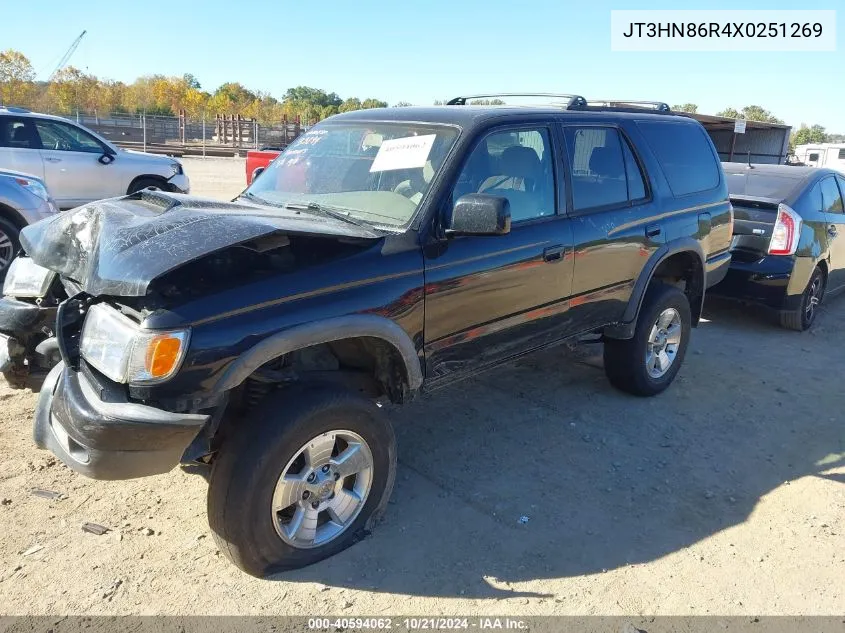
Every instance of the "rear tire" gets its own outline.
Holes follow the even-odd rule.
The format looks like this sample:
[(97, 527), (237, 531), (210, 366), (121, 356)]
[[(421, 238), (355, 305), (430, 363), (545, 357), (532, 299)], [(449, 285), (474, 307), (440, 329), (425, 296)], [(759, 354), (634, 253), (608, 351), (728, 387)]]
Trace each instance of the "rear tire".
[(7, 219), (0, 217), (0, 283), (4, 280), (8, 269), (12, 261), (20, 248), (19, 239), (19, 229)]
[(604, 364), (606, 375), (613, 386), (628, 393), (639, 396), (653, 396), (665, 390), (675, 378), (683, 361), (689, 341), (691, 330), (691, 313), (688, 298), (679, 288), (653, 281), (646, 294), (639, 315), (634, 335), (631, 339), (606, 339), (604, 346)]
[[(212, 466), (208, 495), (208, 520), (220, 550), (239, 568), (256, 577), (307, 566), (340, 552), (365, 536), (385, 509), (394, 484), (396, 469), (396, 441), (391, 423), (374, 403), (356, 393), (334, 387), (314, 385), (284, 389), (268, 396), (245, 425), (232, 428)], [(370, 465), (366, 480), (366, 494), (356, 494), (361, 507), (354, 513), (345, 505), (340, 511), (349, 513), (344, 528), (321, 545), (316, 535), (331, 533), (334, 529), (330, 522), (339, 521), (337, 511), (328, 508), (336, 497), (346, 499), (346, 492), (360, 491), (357, 474), (347, 478), (328, 470), (327, 453), (320, 449), (320, 443), (336, 433), (361, 439)], [(291, 476), (308, 479), (310, 471), (317, 474), (317, 482), (296, 488), (295, 493), (284, 498), (297, 500), (284, 510), (278, 510), (279, 489)], [(299, 511), (303, 514), (300, 525), (315, 525), (313, 543), (294, 543), (299, 532), (293, 527)], [(339, 459), (353, 445), (331, 439), (332, 454)], [(315, 511), (311, 520), (308, 513), (312, 503), (322, 503), (323, 510)], [(335, 480), (340, 487), (329, 492)]]
[(168, 191), (170, 190), (168, 185), (164, 181), (154, 178), (140, 178), (131, 184), (127, 193), (130, 195), (142, 190), (151, 188), (155, 190)]
[(805, 331), (813, 325), (818, 311), (818, 306), (822, 303), (826, 286), (826, 281), (824, 273), (820, 268), (816, 267), (802, 295), (799, 307), (791, 311), (780, 313), (780, 322), (782, 327), (798, 331)]

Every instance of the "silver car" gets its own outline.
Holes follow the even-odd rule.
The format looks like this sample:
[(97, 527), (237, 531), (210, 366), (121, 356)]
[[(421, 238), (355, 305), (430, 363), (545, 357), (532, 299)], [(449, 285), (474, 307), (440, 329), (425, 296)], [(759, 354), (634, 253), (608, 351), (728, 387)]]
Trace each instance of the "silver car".
[(18, 236), (20, 230), (25, 226), (36, 222), (58, 212), (58, 208), (42, 180), (28, 174), (6, 170), (0, 170), (0, 281), (4, 278), (7, 270), (19, 247)]
[(171, 157), (121, 149), (82, 125), (60, 117), (31, 112), (22, 108), (0, 106), (0, 169), (11, 169), (35, 175), (44, 181), (61, 209), (76, 207), (96, 200), (126, 195), (143, 189), (152, 188), (179, 193), (189, 193), (190, 183), (179, 161)]

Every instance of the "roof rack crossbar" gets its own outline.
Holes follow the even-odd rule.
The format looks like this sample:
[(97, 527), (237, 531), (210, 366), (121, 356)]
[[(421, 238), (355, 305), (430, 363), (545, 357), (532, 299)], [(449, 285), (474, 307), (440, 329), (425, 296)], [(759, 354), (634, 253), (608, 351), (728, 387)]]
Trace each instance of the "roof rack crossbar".
[(566, 100), (565, 108), (578, 107), (583, 107), (587, 103), (585, 99), (579, 95), (551, 93), (535, 93), (527, 92), (525, 93), (505, 93), (483, 94), (469, 95), (456, 97), (448, 101), (446, 105), (466, 105), (469, 101), (478, 99), (498, 97), (546, 97)]
[(585, 106), (590, 107), (621, 108), (642, 108), (653, 109), (657, 111), (666, 113), (671, 112), (671, 108), (667, 103), (656, 101), (622, 100), (614, 100), (592, 99), (586, 101)]

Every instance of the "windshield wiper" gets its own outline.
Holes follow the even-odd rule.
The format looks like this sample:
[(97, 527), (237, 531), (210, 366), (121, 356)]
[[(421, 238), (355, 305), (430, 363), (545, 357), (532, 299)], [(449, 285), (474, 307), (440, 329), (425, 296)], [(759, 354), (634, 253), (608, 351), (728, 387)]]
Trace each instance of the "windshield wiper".
[(313, 202), (305, 203), (289, 202), (282, 205), (285, 209), (312, 211), (361, 227), (367, 228), (371, 228), (371, 225), (365, 221), (353, 217), (347, 212), (331, 207), (326, 206)]

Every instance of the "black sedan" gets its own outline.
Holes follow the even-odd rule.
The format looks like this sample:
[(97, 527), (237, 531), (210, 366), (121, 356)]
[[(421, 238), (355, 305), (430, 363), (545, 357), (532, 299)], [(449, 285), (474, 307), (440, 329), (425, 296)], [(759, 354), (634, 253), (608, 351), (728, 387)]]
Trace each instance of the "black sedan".
[(808, 329), (813, 323), (823, 298), (845, 287), (845, 176), (829, 169), (780, 165), (749, 165), (741, 163), (723, 163), (734, 212), (734, 221), (731, 266), (726, 278), (708, 292), (764, 305), (777, 311), (782, 326), (799, 331)]

